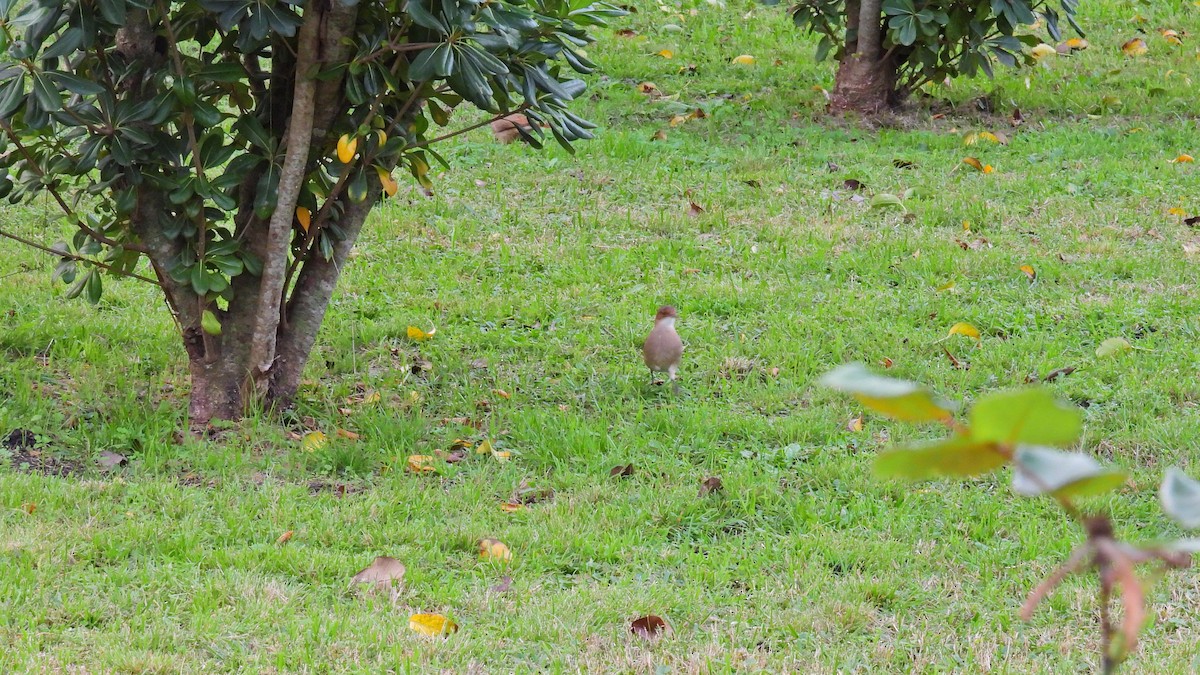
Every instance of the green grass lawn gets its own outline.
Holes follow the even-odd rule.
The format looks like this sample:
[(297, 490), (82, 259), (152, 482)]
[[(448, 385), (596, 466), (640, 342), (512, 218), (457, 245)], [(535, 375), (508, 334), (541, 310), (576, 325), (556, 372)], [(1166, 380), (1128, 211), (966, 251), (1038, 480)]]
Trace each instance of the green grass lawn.
[[(454, 169), (438, 177), (432, 199), (405, 189), (378, 212), (332, 305), (294, 417), (241, 422), (215, 441), (180, 444), (188, 386), (183, 351), (161, 300), (135, 282), (109, 283), (99, 307), (62, 299), (51, 259), (0, 240), (0, 435), (22, 428), (37, 433), (39, 455), (0, 469), (0, 672), (928, 672), (1094, 672), (1098, 644), (1095, 581), (1072, 578), (1025, 624), (1015, 616), (1025, 594), (1083, 538), (1051, 501), (1017, 498), (1003, 473), (970, 481), (911, 485), (872, 479), (871, 458), (888, 444), (937, 434), (867, 414), (861, 432), (847, 425), (864, 410), (813, 381), (841, 362), (892, 363), (890, 374), (925, 382), (958, 403), (1070, 365), (1076, 372), (1047, 386), (1085, 409), (1084, 449), (1132, 474), (1126, 489), (1087, 506), (1112, 510), (1120, 536), (1140, 540), (1181, 535), (1158, 510), (1154, 490), (1170, 465), (1200, 476), (1200, 234), (1169, 208), (1200, 215), (1200, 167), (1170, 160), (1199, 152), (1200, 9), (1187, 2), (1085, 1), (1080, 12), (1091, 48), (1032, 70), (935, 88), (892, 121), (868, 126), (821, 116), (832, 73), (780, 9), (739, 0), (724, 7), (639, 4), (640, 12), (615, 22), (588, 52), (603, 67), (581, 109), (603, 129), (575, 155), (495, 144), (482, 129), (441, 147)], [(1200, 666), (1200, 575), (1185, 570), (1153, 588), (1151, 620), (1129, 672), (1189, 672)], [(681, 394), (650, 385), (637, 348), (659, 304), (676, 304), (686, 348)], [(395, 601), (351, 588), (349, 579), (380, 554), (407, 564), (406, 588)], [(0, 225), (50, 243), (62, 236), (50, 202), (0, 212)], [(512, 452), (508, 462), (483, 454), (418, 475), (406, 470), (408, 456), (446, 452), (458, 438)], [(448, 614), (462, 629), (444, 641), (411, 633), (407, 618), (418, 611)], [(630, 634), (629, 622), (647, 613), (665, 617), (674, 632), (652, 645)], [(514, 552), (508, 565), (479, 560), (478, 540), (498, 537)], [(1137, 350), (1101, 359), (1095, 347), (1107, 337), (1125, 337)], [(868, 208), (870, 197), (913, 189), (905, 208)], [(129, 456), (129, 466), (105, 473), (95, 462), (106, 449)], [(1002, 131), (1010, 143), (963, 145), (964, 133)], [(1119, 47), (1142, 29), (1150, 53), (1131, 59)], [(946, 332), (961, 320), (981, 329), (981, 345)], [(298, 437), (318, 429), (331, 439), (322, 448), (304, 448)], [(500, 504), (531, 489), (536, 500), (514, 513)], [(1161, 27), (1195, 34), (1176, 47), (1158, 35)], [(438, 329), (429, 342), (409, 341), (407, 326)], [(699, 106), (707, 115), (672, 127), (669, 118)], [(724, 491), (697, 496), (708, 476), (720, 476)], [(970, 155), (996, 168), (986, 175), (959, 163)], [(609, 469), (630, 462), (633, 475), (614, 479)], [(742, 53), (757, 58), (749, 67), (728, 63)], [(649, 81), (662, 96), (638, 92)]]

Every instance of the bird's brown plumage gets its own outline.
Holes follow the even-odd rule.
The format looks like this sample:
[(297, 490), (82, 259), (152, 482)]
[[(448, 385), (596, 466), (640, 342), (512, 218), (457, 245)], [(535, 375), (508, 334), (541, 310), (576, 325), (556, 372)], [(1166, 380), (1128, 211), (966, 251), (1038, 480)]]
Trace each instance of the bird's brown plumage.
[(644, 342), (643, 349), (644, 362), (651, 372), (666, 372), (673, 382), (676, 378), (683, 351), (683, 345), (673, 325), (678, 316), (674, 306), (662, 306), (656, 313), (654, 327)]

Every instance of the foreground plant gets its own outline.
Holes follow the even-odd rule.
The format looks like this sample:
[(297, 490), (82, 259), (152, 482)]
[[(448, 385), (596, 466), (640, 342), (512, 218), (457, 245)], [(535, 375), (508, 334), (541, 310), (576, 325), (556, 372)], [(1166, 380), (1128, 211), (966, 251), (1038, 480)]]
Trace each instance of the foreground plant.
[[(993, 393), (978, 400), (966, 420), (955, 419), (953, 408), (919, 384), (875, 375), (860, 364), (850, 364), (830, 372), (821, 379), (823, 385), (851, 394), (865, 406), (899, 421), (944, 424), (952, 432), (949, 438), (885, 450), (876, 458), (875, 471), (879, 477), (915, 480), (982, 475), (1010, 465), (1013, 471), (1012, 489), (1023, 496), (1051, 496), (1084, 530), (1086, 541), (1072, 552), (1067, 561), (1031, 591), (1021, 610), (1022, 619), (1029, 620), (1037, 606), (1068, 574), (1094, 570), (1098, 580), (1103, 673), (1113, 672), (1136, 648), (1138, 636), (1147, 616), (1145, 596), (1148, 585), (1168, 570), (1189, 567), (1192, 553), (1200, 551), (1200, 539), (1185, 539), (1164, 544), (1136, 545), (1117, 539), (1109, 514), (1083, 511), (1074, 501), (1079, 497), (1102, 494), (1125, 484), (1126, 474), (1103, 467), (1091, 455), (1055, 449), (1076, 443), (1083, 426), (1079, 409), (1059, 403), (1050, 392), (1039, 388)], [(1159, 492), (1163, 512), (1187, 528), (1200, 527), (1200, 483), (1173, 469), (1168, 471)], [(1119, 627), (1112, 621), (1111, 604), (1117, 597), (1124, 610)], [(1137, 576), (1134, 566), (1147, 563), (1156, 565), (1145, 580)]]
[[(99, 301), (104, 276), (134, 277), (159, 286), (187, 348), (192, 385), (189, 413), (194, 425), (240, 417), (249, 407), (291, 403), (335, 286), (372, 207), (399, 189), (393, 169), (406, 170), (427, 190), (431, 160), (442, 162), (429, 145), (518, 112), (531, 122), (518, 133), (538, 148), (547, 130), (561, 145), (589, 137), (593, 125), (566, 110), (585, 85), (570, 74), (594, 68), (578, 50), (591, 41), (585, 30), (623, 12), (605, 5), (556, 0), (0, 0), (0, 195), (17, 202), (45, 192), (64, 213), (72, 240), (51, 246), (0, 229), (2, 235), (62, 256), (56, 275), (70, 284), (67, 295)], [(493, 115), (442, 134), (455, 108), (466, 102)]]

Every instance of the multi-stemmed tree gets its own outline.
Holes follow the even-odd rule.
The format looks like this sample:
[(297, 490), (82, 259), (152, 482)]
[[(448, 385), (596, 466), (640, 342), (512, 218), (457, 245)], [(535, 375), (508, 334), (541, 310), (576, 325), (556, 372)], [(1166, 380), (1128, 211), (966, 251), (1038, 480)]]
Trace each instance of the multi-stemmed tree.
[[(606, 5), (554, 0), (0, 0), (0, 195), (16, 201), (47, 192), (75, 230), (73, 241), (49, 247), (64, 258), (56, 273), (71, 285), (69, 294), (98, 300), (104, 277), (135, 277), (160, 287), (186, 349), (191, 375), (190, 417), (194, 426), (239, 417), (250, 407), (291, 402), (336, 283), (368, 214), (381, 198), (398, 190), (395, 171), (407, 172), (426, 187), (435, 142), (518, 112), (528, 121), (518, 132), (536, 146), (548, 131), (562, 145), (588, 137), (592, 125), (566, 109), (585, 87), (574, 75), (594, 68), (579, 49), (590, 42), (586, 29), (622, 12)], [(452, 111), (464, 102), (493, 114), (447, 132)], [(0, 230), (0, 235), (38, 245), (26, 237)]]

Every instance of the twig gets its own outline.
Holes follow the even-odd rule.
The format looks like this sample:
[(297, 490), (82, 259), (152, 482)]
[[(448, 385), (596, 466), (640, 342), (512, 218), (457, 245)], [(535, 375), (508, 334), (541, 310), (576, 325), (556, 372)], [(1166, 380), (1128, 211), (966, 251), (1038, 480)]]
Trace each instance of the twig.
[(68, 252), (53, 249), (16, 235), (0, 230), (0, 237), (8, 238), (35, 249), (60, 257), (82, 262), (87, 262), (121, 276), (130, 277), (161, 287), (161, 282), (138, 274), (117, 269), (110, 265)]

